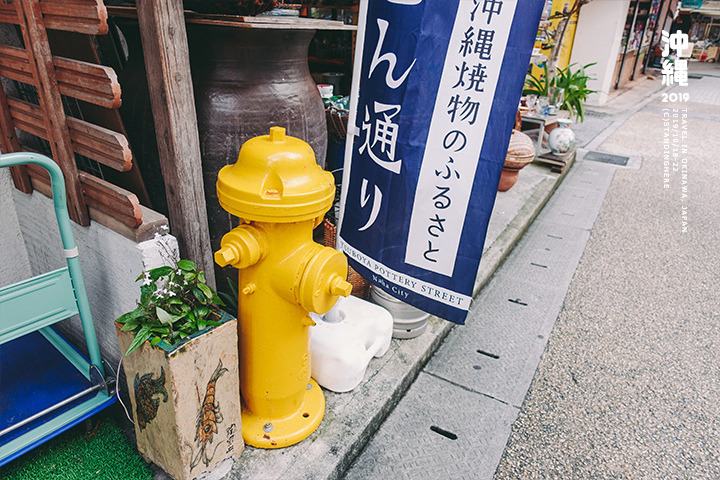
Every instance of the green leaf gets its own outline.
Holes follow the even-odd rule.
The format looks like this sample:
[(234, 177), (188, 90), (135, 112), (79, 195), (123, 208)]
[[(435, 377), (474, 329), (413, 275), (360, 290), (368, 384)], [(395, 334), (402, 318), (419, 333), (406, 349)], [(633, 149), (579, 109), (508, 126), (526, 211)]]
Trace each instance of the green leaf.
[(172, 324), (175, 320), (172, 315), (171, 315), (165, 310), (160, 307), (156, 307), (156, 312), (157, 316), (161, 323), (166, 324)]
[(142, 285), (140, 289), (141, 291), (141, 297), (140, 301), (141, 305), (147, 306), (153, 293), (156, 291), (156, 285), (153, 283), (146, 285)]
[(205, 318), (211, 313), (211, 309), (205, 306), (197, 307), (196, 314), (198, 318)]
[[(220, 306), (226, 306), (225, 302), (216, 294), (217, 295), (214, 295), (211, 301), (212, 304)], [(233, 298), (228, 295), (228, 297), (232, 299)]]
[(121, 329), (121, 331), (132, 331), (136, 329), (139, 325), (137, 322), (133, 321), (128, 321), (130, 322), (125, 323)]
[(197, 269), (197, 265), (193, 262), (188, 260), (179, 260), (177, 264), (178, 268), (179, 268), (184, 271), (189, 272), (193, 271)]
[(140, 331), (136, 333), (133, 341), (130, 345), (125, 353), (125, 356), (129, 355), (133, 351), (141, 345), (147, 340), (148, 340), (151, 335), (150, 328), (147, 326), (143, 326)]
[(155, 346), (162, 341), (162, 338), (155, 336), (157, 337), (153, 337), (153, 339), (151, 341), (151, 345)]
[(138, 307), (134, 310), (126, 313), (120, 316), (116, 321), (121, 324), (123, 324), (129, 321), (142, 317), (145, 313), (144, 309)]
[[(227, 306), (231, 307), (236, 306), (235, 302), (236, 300), (230, 295), (224, 292), (219, 292), (220, 297), (224, 300), (224, 304), (215, 301), (214, 303), (218, 305)], [(237, 308), (233, 309), (236, 310)]]
[(164, 266), (160, 267), (154, 268), (148, 271), (150, 279), (154, 281), (161, 277), (169, 275), (173, 270), (173, 268), (169, 266)]
[(193, 295), (195, 296), (198, 301), (203, 302), (206, 300), (204, 292), (198, 287), (194, 287), (192, 290)]
[(212, 289), (207, 285), (203, 283), (199, 283), (197, 286), (205, 295), (205, 296), (208, 300), (212, 300), (213, 296), (214, 298), (214, 293)]

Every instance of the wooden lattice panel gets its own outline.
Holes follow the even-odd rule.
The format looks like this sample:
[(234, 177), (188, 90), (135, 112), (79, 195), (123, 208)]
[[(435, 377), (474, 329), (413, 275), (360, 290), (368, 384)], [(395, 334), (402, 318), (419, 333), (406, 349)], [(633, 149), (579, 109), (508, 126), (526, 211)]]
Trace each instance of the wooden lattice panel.
[[(37, 2), (44, 21), (45, 28), (57, 30), (66, 31), (95, 35), (101, 35), (108, 33), (108, 25), (107, 20), (108, 16), (106, 8), (102, 1), (98, 0), (42, 0)], [(15, 5), (19, 1), (3, 0), (0, 4), (0, 22), (22, 25), (24, 22), (18, 12)]]
[[(119, 108), (121, 101), (121, 93), (116, 74), (111, 68), (77, 60), (51, 55), (46, 28), (94, 35), (108, 33), (107, 10), (101, 0), (1, 0), (0, 5), (0, 22), (19, 24), (26, 49), (0, 45), (0, 76), (34, 86), (38, 93), (38, 105), (7, 96), (4, 91), (0, 93), (0, 125), (3, 135), (0, 143), (4, 152), (29, 150), (19, 144), (15, 136), (15, 128), (49, 141), (53, 159), (61, 166), (65, 175), (69, 209), (72, 220), (83, 225), (89, 225), (90, 217), (87, 206), (92, 207), (130, 227), (136, 227), (143, 221), (138, 198), (132, 193), (77, 169), (75, 162), (75, 153), (96, 161), (110, 168), (123, 172), (131, 169), (133, 157), (126, 136), (103, 127), (64, 114), (62, 95), (111, 109)], [(34, 185), (43, 185), (49, 181), (45, 172), (35, 168), (14, 168), (12, 172), (14, 183), (18, 189), (29, 193)]]
[[(53, 56), (52, 60), (55, 67), (60, 93), (93, 104), (112, 109), (119, 108), (121, 104), (121, 90), (116, 74), (112, 68), (61, 57)], [(27, 52), (23, 49), (14, 47), (0, 45), (0, 75), (27, 84), (34, 85), (34, 80), (31, 73)]]

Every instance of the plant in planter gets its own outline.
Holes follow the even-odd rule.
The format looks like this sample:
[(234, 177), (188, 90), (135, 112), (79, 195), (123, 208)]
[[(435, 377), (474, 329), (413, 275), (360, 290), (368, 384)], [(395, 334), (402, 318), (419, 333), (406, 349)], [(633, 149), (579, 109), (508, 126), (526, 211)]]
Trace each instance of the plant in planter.
[(188, 260), (178, 260), (172, 265), (150, 269), (137, 278), (142, 282), (140, 300), (136, 308), (117, 319), (116, 325), (120, 347), (125, 352), (124, 365), (135, 422), (138, 450), (148, 460), (157, 464), (176, 480), (188, 480), (213, 467), (226, 458), (240, 454), (244, 446), (240, 432), (241, 425), (237, 344), (237, 321), (218, 307), (224, 304), (214, 290), (205, 283), (204, 273)]
[(206, 283), (203, 271), (199, 271), (196, 264), (188, 260), (180, 260), (173, 266), (160, 266), (144, 272), (135, 281), (143, 281), (140, 300), (136, 309), (121, 316), (116, 322), (122, 325), (121, 331), (133, 332), (134, 339), (125, 353), (125, 357), (148, 339), (154, 347), (161, 342), (172, 345), (212, 326), (218, 326), (222, 323), (217, 322), (218, 308), (225, 305), (218, 295)]
[(526, 82), (527, 87), (523, 91), (523, 95), (535, 94), (539, 97), (545, 97), (549, 96), (550, 87), (556, 87), (562, 90), (563, 101), (560, 109), (569, 111), (580, 122), (584, 121), (584, 108), (583, 104), (587, 99), (589, 95), (596, 92), (587, 87), (587, 81), (592, 78), (586, 74), (585, 69), (596, 64), (591, 63), (581, 67), (573, 72), (570, 68), (577, 64), (570, 65), (564, 69), (557, 69), (557, 74), (548, 82), (548, 71), (547, 62), (544, 65), (544, 74), (539, 77), (532, 75), (528, 75)]

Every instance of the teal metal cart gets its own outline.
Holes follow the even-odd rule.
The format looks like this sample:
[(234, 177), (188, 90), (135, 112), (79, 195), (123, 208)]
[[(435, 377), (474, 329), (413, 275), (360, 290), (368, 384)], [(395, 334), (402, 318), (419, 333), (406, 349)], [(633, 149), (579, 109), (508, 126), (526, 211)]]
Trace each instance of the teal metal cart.
[[(63, 175), (59, 167), (48, 157), (32, 153), (13, 153), (0, 156), (0, 168), (30, 163), (42, 166), (50, 173), (55, 211), (67, 266), (5, 287), (0, 288), (0, 466), (86, 419), (114, 402), (115, 377), (105, 372), (112, 370), (103, 365), (93, 323), (67, 208)], [(76, 315), (80, 317), (84, 333), (89, 360), (51, 326)]]

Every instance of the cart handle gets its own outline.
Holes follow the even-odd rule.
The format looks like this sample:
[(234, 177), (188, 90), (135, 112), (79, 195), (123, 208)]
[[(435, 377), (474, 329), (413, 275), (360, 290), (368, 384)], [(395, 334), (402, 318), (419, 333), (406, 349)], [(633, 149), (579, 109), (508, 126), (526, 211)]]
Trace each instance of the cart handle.
[(49, 172), (51, 179), (51, 183), (54, 206), (63, 246), (67, 256), (69, 251), (73, 251), (77, 257), (76, 247), (71, 227), (66, 201), (66, 193), (63, 173), (58, 165), (52, 160), (44, 155), (26, 152), (20, 152), (5, 154), (0, 156), (0, 167), (10, 167), (29, 163), (41, 166)]
[(46, 169), (50, 173), (54, 207), (57, 221), (71, 279), (74, 287), (78, 310), (86, 340), (91, 363), (97, 367), (104, 377), (104, 372), (95, 330), (89, 306), (86, 289), (80, 267), (76, 245), (67, 208), (64, 177), (61, 169), (54, 161), (44, 155), (28, 152), (18, 152), (0, 155), (0, 167), (9, 167), (28, 163), (38, 165)]

